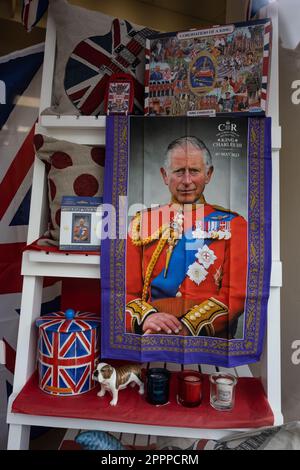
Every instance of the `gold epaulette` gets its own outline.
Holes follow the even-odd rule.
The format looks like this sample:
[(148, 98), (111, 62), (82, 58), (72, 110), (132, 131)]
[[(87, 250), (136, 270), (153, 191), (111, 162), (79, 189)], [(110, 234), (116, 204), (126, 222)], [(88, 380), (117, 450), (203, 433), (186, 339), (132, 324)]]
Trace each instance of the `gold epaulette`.
[(212, 204), (212, 207), (216, 210), (232, 214), (239, 216), (240, 215), (236, 212), (229, 209), (225, 208), (224, 207)]
[(188, 329), (193, 336), (198, 336), (202, 328), (204, 328), (209, 336), (215, 336), (215, 331), (213, 325), (214, 320), (221, 315), (228, 315), (228, 307), (224, 304), (220, 302), (213, 298), (209, 298), (200, 304), (196, 305), (187, 312), (181, 319), (182, 322)]

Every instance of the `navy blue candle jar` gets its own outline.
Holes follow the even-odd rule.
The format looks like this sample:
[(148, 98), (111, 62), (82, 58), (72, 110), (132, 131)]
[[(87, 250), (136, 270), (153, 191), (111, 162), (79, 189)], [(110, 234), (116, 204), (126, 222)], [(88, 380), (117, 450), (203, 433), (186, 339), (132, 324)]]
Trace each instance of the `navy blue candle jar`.
[(170, 372), (168, 370), (161, 368), (152, 368), (147, 371), (146, 389), (147, 391), (147, 398), (148, 402), (154, 405), (162, 405), (168, 403), (169, 399)]

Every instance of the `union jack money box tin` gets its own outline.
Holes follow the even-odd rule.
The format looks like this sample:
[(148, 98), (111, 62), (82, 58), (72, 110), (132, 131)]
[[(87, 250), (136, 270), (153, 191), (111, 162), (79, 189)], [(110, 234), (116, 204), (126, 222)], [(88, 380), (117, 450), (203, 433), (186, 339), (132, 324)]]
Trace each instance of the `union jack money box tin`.
[(96, 384), (92, 379), (93, 372), (96, 367), (100, 352), (99, 345), (100, 347), (100, 318), (96, 314), (87, 312), (76, 312), (69, 308), (65, 313), (61, 311), (48, 314), (38, 318), (35, 322), (39, 329), (38, 350), (38, 364), (39, 386), (42, 390), (52, 395), (61, 396), (79, 395), (87, 392), (94, 388)]

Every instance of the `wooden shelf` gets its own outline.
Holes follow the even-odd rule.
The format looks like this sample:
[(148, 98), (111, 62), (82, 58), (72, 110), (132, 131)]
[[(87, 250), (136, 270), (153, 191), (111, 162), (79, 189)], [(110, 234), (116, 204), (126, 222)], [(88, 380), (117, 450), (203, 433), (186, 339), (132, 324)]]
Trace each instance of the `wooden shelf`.
[[(57, 253), (42, 251), (27, 251), (23, 253), (22, 275), (31, 275), (52, 277), (75, 277), (100, 278), (100, 255), (88, 254)], [(272, 261), (271, 282), (271, 287), (282, 286), (282, 262)], [(73, 274), (78, 269), (80, 269), (80, 275), (77, 276)]]
[(39, 119), (39, 125), (43, 127), (55, 128), (60, 127), (67, 127), (75, 129), (86, 128), (101, 128), (105, 129), (106, 121), (106, 116), (86, 116), (64, 115), (61, 116), (57, 115), (41, 115)]
[(29, 276), (65, 277), (75, 277), (95, 279), (100, 278), (100, 255), (55, 253), (40, 251), (26, 251), (23, 253), (22, 270), (22, 275)]
[(11, 407), (8, 417), (9, 424), (21, 424), (38, 425), (41, 421), (44, 426), (68, 427), (72, 428), (85, 429), (117, 430), (123, 432), (145, 433), (156, 435), (195, 437), (208, 436), (210, 428), (215, 436), (218, 429), (223, 436), (225, 431), (242, 430), (272, 425), (275, 421), (260, 380), (256, 378), (239, 378), (236, 390), (236, 402), (233, 410), (225, 412), (216, 411), (209, 404), (209, 376), (205, 374), (203, 382), (203, 397), (202, 404), (195, 408), (186, 408), (176, 403), (176, 393), (177, 373), (172, 371), (170, 403), (163, 406), (154, 406), (147, 403), (144, 396), (139, 395), (137, 388), (128, 388), (120, 392), (117, 407), (109, 406), (110, 394), (102, 398), (97, 397), (98, 388), (82, 395), (70, 397), (56, 397), (48, 394), (39, 389), (37, 373), (35, 373), (17, 396), (13, 396), (11, 400)]

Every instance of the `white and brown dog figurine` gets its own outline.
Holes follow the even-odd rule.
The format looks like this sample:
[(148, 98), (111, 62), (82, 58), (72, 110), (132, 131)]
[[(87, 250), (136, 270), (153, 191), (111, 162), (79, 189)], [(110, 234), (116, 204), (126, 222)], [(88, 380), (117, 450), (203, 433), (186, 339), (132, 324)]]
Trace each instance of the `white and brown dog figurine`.
[(109, 405), (115, 406), (118, 401), (118, 394), (119, 390), (125, 389), (130, 382), (133, 387), (136, 383), (139, 387), (139, 392), (141, 395), (144, 394), (144, 385), (141, 379), (141, 366), (135, 365), (122, 366), (115, 368), (110, 365), (106, 363), (99, 363), (93, 375), (93, 379), (101, 384), (101, 389), (97, 396), (102, 397), (105, 395), (106, 391), (109, 391), (112, 395), (112, 399)]

